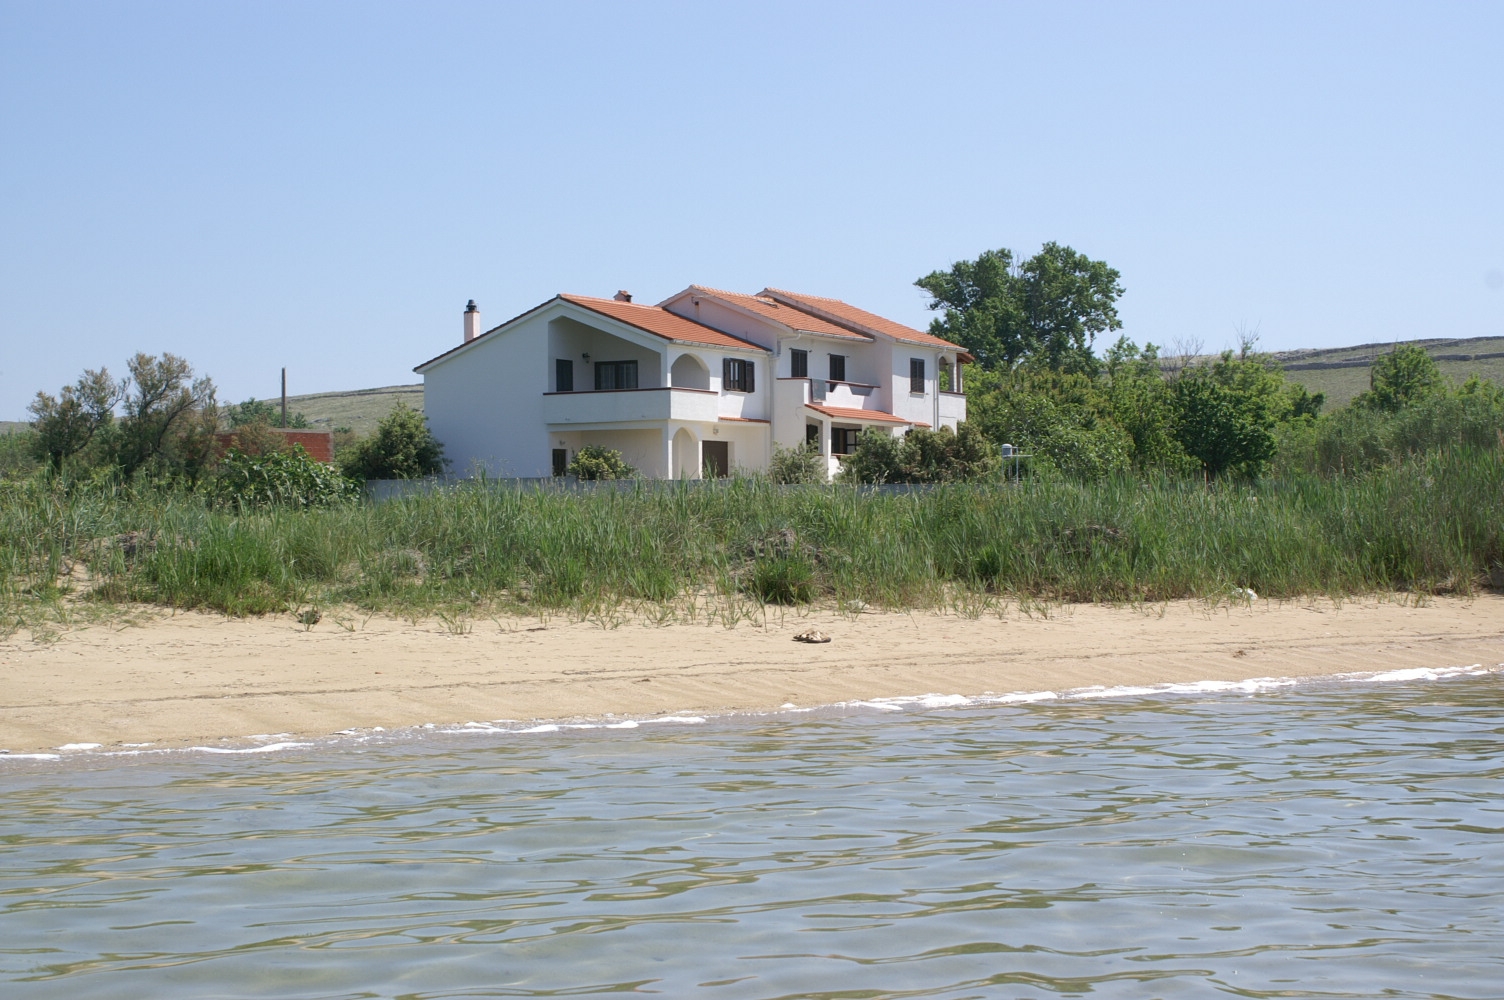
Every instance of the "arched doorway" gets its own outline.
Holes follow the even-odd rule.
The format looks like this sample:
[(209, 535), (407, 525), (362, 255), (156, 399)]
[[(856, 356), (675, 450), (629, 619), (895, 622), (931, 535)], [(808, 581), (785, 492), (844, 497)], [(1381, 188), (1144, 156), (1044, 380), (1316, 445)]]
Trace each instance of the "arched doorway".
[(671, 387), (709, 390), (710, 386), (709, 370), (700, 359), (691, 354), (683, 354), (674, 361), (670, 373)]
[(698, 439), (687, 429), (681, 428), (672, 437), (672, 459), (671, 476), (676, 479), (700, 479), (700, 451)]

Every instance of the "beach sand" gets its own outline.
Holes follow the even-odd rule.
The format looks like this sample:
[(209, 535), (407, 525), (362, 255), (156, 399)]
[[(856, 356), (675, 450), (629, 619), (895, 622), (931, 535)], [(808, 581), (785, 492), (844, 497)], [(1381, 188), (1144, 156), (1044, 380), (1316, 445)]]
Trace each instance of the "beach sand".
[[(855, 699), (935, 694), (977, 695), (1185, 681), (1317, 676), (1344, 672), (1504, 663), (1504, 594), (1437, 599), (1416, 606), (1400, 597), (1211, 606), (1195, 601), (1135, 608), (1073, 605), (1027, 615), (1016, 608), (976, 619), (924, 612), (841, 615), (771, 610), (766, 626), (623, 623), (614, 628), (562, 619), (481, 619), (457, 635), (442, 623), (327, 615), (309, 631), (290, 616), (243, 619), (196, 613), (163, 614), (139, 626), (88, 626), (39, 643), (22, 632), (0, 643), (0, 747), (19, 754), (74, 744), (232, 745), (254, 734), (326, 735), (347, 729), (500, 720), (551, 720), (679, 713), (706, 714), (822, 705)], [(813, 627), (833, 637), (827, 645), (792, 642), (794, 634)]]

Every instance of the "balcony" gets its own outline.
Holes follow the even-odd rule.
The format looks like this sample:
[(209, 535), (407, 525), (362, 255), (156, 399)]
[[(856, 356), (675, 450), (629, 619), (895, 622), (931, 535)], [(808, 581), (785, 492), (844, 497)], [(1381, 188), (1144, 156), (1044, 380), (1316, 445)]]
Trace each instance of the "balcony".
[(939, 410), (938, 414), (941, 425), (963, 422), (966, 418), (966, 398), (963, 393), (940, 391), (938, 400)]
[(666, 387), (658, 388), (544, 393), (543, 403), (544, 419), (548, 425), (577, 427), (661, 422), (666, 420), (717, 421), (718, 394), (711, 390)]

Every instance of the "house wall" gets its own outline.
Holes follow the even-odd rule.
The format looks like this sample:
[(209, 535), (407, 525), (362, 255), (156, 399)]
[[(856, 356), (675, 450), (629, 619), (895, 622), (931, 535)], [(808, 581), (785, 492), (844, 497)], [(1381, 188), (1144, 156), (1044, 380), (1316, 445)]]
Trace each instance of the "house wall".
[[(940, 354), (934, 350), (913, 344), (895, 343), (891, 346), (888, 374), (884, 380), (889, 384), (894, 406), (890, 412), (907, 420), (928, 424), (933, 428), (937, 427), (937, 402), (936, 398), (938, 369)], [(913, 357), (925, 361), (925, 391), (921, 394), (910, 393), (909, 378), (910, 361)]]
[(552, 381), (547, 318), (538, 315), (509, 330), (485, 335), (464, 351), (424, 372), (424, 410), (434, 435), (444, 446), (452, 475), (469, 476), (482, 469), (490, 476), (527, 477), (551, 475), (551, 462), (542, 416), (543, 387)]
[(770, 351), (774, 349), (778, 328), (763, 320), (726, 306), (716, 301), (697, 296), (685, 296), (664, 306), (676, 314), (752, 342)]

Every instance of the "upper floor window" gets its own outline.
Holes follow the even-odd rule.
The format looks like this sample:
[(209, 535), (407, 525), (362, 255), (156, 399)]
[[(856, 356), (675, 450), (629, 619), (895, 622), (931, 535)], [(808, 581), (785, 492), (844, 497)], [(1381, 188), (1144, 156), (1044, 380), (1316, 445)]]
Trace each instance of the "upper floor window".
[(800, 349), (790, 349), (790, 373), (792, 378), (808, 378), (808, 351)]
[(555, 365), (556, 373), (556, 379), (555, 392), (574, 392), (573, 360), (569, 359), (556, 359)]
[(846, 381), (846, 356), (835, 354), (829, 354), (829, 381), (842, 382)]
[(753, 392), (755, 390), (754, 369), (755, 365), (753, 361), (736, 358), (723, 358), (723, 390), (728, 391)]
[(910, 358), (910, 392), (921, 394), (925, 392), (925, 374), (926, 364), (924, 359), (918, 358)]
[(594, 367), (595, 373), (595, 390), (605, 390), (638, 389), (638, 364), (636, 360), (629, 361), (597, 362)]

